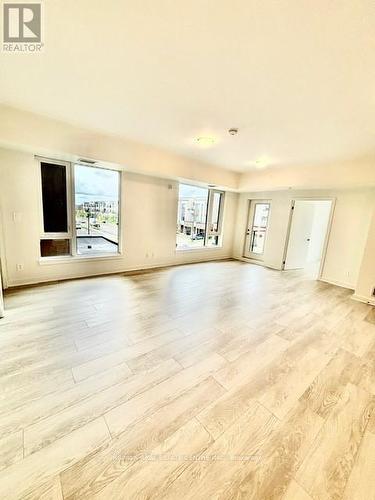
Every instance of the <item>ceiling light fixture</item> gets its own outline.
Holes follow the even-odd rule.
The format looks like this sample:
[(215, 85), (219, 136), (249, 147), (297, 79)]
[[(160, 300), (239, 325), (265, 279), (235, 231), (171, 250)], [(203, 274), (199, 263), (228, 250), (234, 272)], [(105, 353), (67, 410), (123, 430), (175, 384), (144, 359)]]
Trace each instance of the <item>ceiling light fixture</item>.
[(245, 164), (247, 166), (253, 167), (258, 169), (262, 169), (267, 167), (270, 165), (271, 161), (268, 157), (260, 157), (254, 160), (247, 161)]
[(201, 136), (196, 139), (196, 140), (199, 146), (204, 147), (209, 147), (215, 144), (216, 143), (216, 139), (214, 137), (210, 136)]
[(255, 161), (255, 167), (259, 169), (261, 169), (267, 167), (267, 160), (260, 158)]
[(230, 135), (234, 136), (238, 134), (238, 128), (230, 128), (228, 131)]

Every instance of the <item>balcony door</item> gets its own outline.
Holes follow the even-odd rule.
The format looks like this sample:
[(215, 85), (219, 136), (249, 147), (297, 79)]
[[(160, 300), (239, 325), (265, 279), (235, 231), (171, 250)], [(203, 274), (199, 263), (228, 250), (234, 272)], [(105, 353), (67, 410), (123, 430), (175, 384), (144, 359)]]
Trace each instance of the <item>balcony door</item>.
[(270, 210), (270, 200), (251, 200), (249, 207), (248, 223), (245, 241), (244, 256), (252, 259), (263, 260), (263, 256), (265, 249)]

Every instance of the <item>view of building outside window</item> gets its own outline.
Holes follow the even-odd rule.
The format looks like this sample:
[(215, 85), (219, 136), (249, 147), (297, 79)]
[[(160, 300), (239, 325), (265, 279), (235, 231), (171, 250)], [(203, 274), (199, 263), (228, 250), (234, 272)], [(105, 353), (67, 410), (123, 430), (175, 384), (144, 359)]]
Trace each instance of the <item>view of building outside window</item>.
[(208, 189), (190, 185), (180, 184), (179, 189), (178, 214), (177, 217), (177, 239), (176, 244), (178, 249), (186, 249), (203, 247), (205, 242), (208, 197), (209, 193)]
[(120, 177), (119, 172), (105, 169), (80, 165), (75, 165), (75, 213), (77, 244), (77, 253), (81, 254), (114, 253), (118, 252), (119, 232), (119, 181)]

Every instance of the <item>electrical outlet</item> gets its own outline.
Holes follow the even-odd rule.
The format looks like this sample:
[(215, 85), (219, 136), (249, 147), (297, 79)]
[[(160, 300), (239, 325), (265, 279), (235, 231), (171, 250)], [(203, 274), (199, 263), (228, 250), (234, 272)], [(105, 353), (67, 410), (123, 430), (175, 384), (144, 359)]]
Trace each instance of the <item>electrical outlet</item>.
[(21, 263), (17, 264), (16, 267), (17, 271), (23, 271), (24, 267), (25, 266)]

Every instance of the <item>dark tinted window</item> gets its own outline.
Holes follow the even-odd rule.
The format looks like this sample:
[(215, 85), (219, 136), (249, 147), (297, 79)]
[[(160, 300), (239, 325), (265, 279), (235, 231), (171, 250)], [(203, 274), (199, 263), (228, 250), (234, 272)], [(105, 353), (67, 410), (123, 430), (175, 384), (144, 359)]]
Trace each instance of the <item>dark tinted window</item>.
[(66, 255), (70, 255), (70, 240), (68, 239), (56, 240), (51, 239), (47, 240), (40, 240), (41, 256), (46, 257)]
[(66, 166), (57, 165), (43, 162), (41, 165), (42, 189), (43, 210), (44, 232), (51, 233), (68, 232), (67, 201), (66, 170)]

